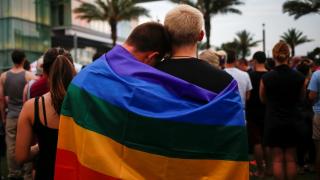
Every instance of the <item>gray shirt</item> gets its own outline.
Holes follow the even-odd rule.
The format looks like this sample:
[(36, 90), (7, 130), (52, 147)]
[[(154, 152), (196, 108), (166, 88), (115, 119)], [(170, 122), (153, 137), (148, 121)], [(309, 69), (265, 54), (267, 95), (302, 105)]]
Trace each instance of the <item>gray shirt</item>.
[(4, 84), (4, 95), (9, 97), (8, 98), (8, 112), (7, 117), (10, 118), (16, 118), (18, 117), (23, 105), (23, 93), (24, 87), (27, 82), (25, 76), (26, 72), (24, 71), (18, 73), (14, 73), (10, 71), (7, 71), (6, 78)]

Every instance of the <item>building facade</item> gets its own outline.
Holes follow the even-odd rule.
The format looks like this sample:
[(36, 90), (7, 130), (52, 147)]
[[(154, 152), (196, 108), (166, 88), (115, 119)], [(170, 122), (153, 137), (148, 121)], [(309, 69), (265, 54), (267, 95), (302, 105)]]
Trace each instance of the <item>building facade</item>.
[(36, 59), (47, 49), (51, 46), (51, 32), (50, 11), (49, 0), (0, 0), (0, 67), (2, 70), (10, 68), (12, 64), (11, 59), (11, 54), (12, 50), (17, 48), (25, 51), (29, 61), (32, 61)]
[[(84, 2), (94, 3), (94, 0), (0, 0), (0, 69), (3, 70), (10, 68), (12, 66), (11, 53), (13, 49), (21, 49), (26, 52), (27, 58), (30, 62), (37, 60), (48, 48), (53, 47), (60, 46), (70, 51), (77, 63), (86, 64), (90, 63), (94, 54), (98, 51), (105, 52), (111, 48), (112, 41), (111, 40), (110, 28), (107, 22), (96, 21), (88, 22), (84, 20), (80, 20), (73, 11), (77, 7), (78, 7)], [(137, 25), (137, 21), (131, 21), (129, 22), (120, 22), (118, 25), (118, 42), (122, 42), (129, 33), (133, 27)]]

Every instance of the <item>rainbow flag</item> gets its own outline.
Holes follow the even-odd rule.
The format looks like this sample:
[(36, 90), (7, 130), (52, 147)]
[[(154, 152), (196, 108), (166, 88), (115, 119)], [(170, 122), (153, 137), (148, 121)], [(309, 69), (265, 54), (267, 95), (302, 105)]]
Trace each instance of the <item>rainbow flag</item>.
[(228, 87), (219, 94), (214, 93), (162, 72), (138, 61), (121, 46), (117, 46), (80, 72), (74, 79), (69, 87), (61, 112), (58, 146), (55, 171), (55, 179), (62, 180), (95, 179), (146, 179), (150, 180), (161, 179), (165, 180), (192, 179), (235, 179), (240, 180), (249, 178), (249, 170), (246, 133), (243, 109), (236, 82), (232, 81)]

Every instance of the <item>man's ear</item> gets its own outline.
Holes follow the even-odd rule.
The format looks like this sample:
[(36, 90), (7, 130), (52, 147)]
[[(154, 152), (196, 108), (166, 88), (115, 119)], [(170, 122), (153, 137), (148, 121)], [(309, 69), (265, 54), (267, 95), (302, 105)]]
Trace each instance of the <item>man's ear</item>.
[(145, 63), (152, 66), (155, 65), (156, 59), (159, 55), (159, 52), (155, 51), (153, 51), (149, 53), (148, 54), (145, 60)]
[(204, 32), (202, 29), (199, 35), (198, 40), (198, 41), (202, 41), (205, 33)]

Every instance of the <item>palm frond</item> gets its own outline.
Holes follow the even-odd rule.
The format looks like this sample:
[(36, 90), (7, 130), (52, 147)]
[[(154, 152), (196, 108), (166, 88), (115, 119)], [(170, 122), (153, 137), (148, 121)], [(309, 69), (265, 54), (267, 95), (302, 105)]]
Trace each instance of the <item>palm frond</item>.
[(289, 0), (284, 3), (282, 8), (283, 12), (284, 13), (288, 13), (290, 17), (291, 16), (294, 16), (294, 19), (297, 19), (301, 17), (302, 16), (312, 13), (320, 13), (320, 1), (318, 0)]
[(104, 11), (100, 10), (102, 9), (100, 8), (95, 5), (88, 3), (82, 3), (81, 6), (75, 9), (74, 10), (75, 13), (77, 13), (77, 18), (84, 19), (88, 21), (97, 20), (105, 20), (105, 16)]

